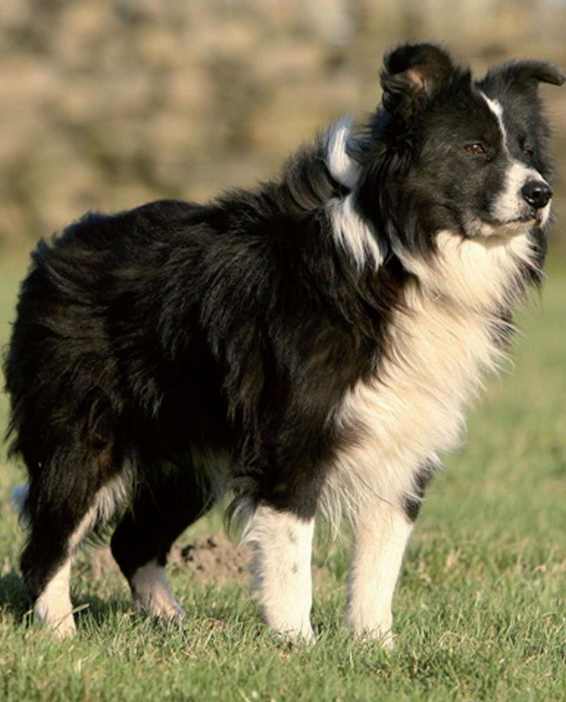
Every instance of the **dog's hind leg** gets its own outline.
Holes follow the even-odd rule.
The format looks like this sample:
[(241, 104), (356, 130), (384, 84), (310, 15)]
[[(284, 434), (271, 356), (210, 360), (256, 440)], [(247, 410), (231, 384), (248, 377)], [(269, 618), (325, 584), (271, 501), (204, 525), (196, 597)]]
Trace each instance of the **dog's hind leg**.
[(113, 534), (111, 545), (113, 555), (130, 586), (136, 608), (163, 619), (180, 619), (183, 615), (183, 610), (173, 595), (166, 576), (165, 567), (170, 549), (177, 537), (212, 506), (214, 501), (213, 492), (206, 481), (198, 479), (190, 468), (185, 470), (167, 465), (160, 475), (148, 476), (139, 482), (133, 500), (131, 511), (127, 512)]
[(21, 558), (21, 568), (25, 583), (34, 602), (34, 618), (51, 629), (60, 637), (72, 635), (75, 631), (70, 594), (70, 579), (72, 559), (81, 542), (96, 523), (110, 516), (114, 503), (116, 488), (114, 479), (100, 489), (93, 489), (88, 484), (69, 486), (66, 491), (58, 494), (49, 490), (49, 480), (45, 474), (42, 479), (37, 478), (31, 482), (27, 499), (23, 505), (22, 516), (29, 527), (28, 541)]
[(35, 620), (51, 629), (61, 638), (75, 633), (75, 627), (70, 596), (70, 578), (72, 557), (81, 537), (81, 525), (73, 517), (67, 514), (61, 521), (61, 509), (43, 509), (32, 518), (32, 524), (28, 542), (21, 559), (21, 568), (25, 584), (34, 602), (34, 612)]

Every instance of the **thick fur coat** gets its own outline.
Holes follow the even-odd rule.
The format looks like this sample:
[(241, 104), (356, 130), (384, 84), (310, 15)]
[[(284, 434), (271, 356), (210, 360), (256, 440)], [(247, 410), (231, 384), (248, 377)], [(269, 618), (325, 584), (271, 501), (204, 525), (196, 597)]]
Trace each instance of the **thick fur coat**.
[(425, 487), (444, 452), (458, 444), (466, 407), (480, 389), (483, 373), (496, 369), (512, 329), (512, 310), (530, 285), (540, 281), (551, 200), (548, 134), (538, 95), (539, 83), (562, 84), (562, 74), (548, 63), (525, 61), (498, 66), (477, 82), (442, 49), (426, 44), (400, 47), (386, 57), (382, 74), (383, 100), (366, 125), (358, 129), (343, 120), (288, 162), (279, 178), (250, 192), (234, 190), (205, 205), (164, 200), (114, 215), (88, 214), (51, 240), (39, 242), (22, 288), (5, 370), (12, 406), (12, 454), (21, 456), (29, 472), (29, 489), (18, 494), (30, 531), (21, 566), (39, 618), (63, 635), (74, 630), (68, 589), (72, 555), (84, 537), (112, 519), (118, 520), (111, 547), (139, 606), (158, 616), (177, 617), (182, 613), (164, 577), (165, 558), (174, 539), (228, 490), (232, 496), (228, 515), (246, 518), (245, 536), (254, 546), (255, 587), (266, 621), (278, 632), (293, 637), (312, 638), (310, 559), (315, 516), (323, 510), (335, 526), (346, 515), (355, 531), (347, 615), (355, 633), (391, 642), (391, 603), (404, 551)]

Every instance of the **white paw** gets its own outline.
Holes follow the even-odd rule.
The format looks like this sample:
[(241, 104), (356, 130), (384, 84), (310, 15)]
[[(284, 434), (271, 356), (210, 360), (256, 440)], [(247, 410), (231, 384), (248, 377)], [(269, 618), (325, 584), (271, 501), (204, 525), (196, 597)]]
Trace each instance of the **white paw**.
[(161, 619), (179, 621), (184, 617), (184, 611), (173, 595), (166, 577), (164, 568), (152, 561), (141, 568), (135, 573), (131, 581), (134, 605), (138, 609)]
[(364, 630), (360, 632), (354, 632), (354, 635), (359, 639), (363, 641), (371, 641), (376, 643), (381, 646), (384, 650), (389, 651), (393, 650), (395, 646), (394, 636), (391, 630), (385, 631), (380, 628), (376, 629)]
[(176, 599), (161, 592), (146, 593), (142, 595), (135, 593), (133, 594), (134, 607), (138, 610), (164, 620), (177, 621), (181, 621), (186, 614), (183, 609)]
[(34, 620), (46, 628), (52, 631), (55, 637), (61, 639), (74, 635), (76, 630), (73, 614), (73, 609), (69, 594), (70, 559), (68, 559), (56, 572), (34, 603)]
[(354, 617), (351, 613), (348, 619), (348, 624), (352, 630), (354, 635), (357, 639), (376, 642), (386, 650), (392, 650), (394, 647), (394, 636), (392, 632), (392, 617), (388, 615), (379, 620), (368, 621), (368, 617)]
[(57, 639), (63, 639), (73, 637), (76, 633), (76, 626), (74, 620), (73, 614), (71, 613), (62, 619), (62, 621), (54, 627), (53, 632)]
[(292, 627), (278, 626), (271, 626), (271, 628), (276, 635), (283, 640), (296, 644), (314, 644), (315, 640), (315, 635), (310, 623), (306, 625)]
[(76, 627), (73, 615), (72, 610), (64, 611), (55, 611), (46, 609), (42, 602), (37, 602), (34, 608), (34, 621), (50, 631), (56, 639), (63, 639), (71, 637), (76, 633)]

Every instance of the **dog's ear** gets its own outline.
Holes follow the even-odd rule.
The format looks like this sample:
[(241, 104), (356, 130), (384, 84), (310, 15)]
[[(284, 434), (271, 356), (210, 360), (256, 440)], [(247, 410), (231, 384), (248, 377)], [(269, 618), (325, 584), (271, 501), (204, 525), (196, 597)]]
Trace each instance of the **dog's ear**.
[(431, 44), (423, 43), (422, 44), (404, 45), (392, 51), (385, 56), (383, 69), (381, 73), (381, 85), (383, 90), (382, 105), (391, 114), (408, 120), (433, 96), (448, 79), (454, 70), (454, 66), (450, 57), (442, 48)]
[(521, 61), (514, 61), (503, 64), (491, 70), (486, 77), (486, 80), (493, 80), (508, 88), (514, 89), (535, 91), (540, 83), (545, 83), (560, 86), (566, 81), (566, 75), (555, 65), (546, 61), (525, 60)]

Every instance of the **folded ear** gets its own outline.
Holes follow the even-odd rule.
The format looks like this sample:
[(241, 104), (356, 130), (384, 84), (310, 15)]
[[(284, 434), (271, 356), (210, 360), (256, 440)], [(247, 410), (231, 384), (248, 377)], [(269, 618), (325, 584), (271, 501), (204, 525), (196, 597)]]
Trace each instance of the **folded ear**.
[(381, 73), (381, 85), (383, 89), (382, 103), (384, 108), (392, 114), (409, 119), (428, 99), (433, 96), (446, 81), (455, 69), (449, 54), (439, 47), (431, 44), (424, 43), (404, 45), (392, 51), (385, 56), (383, 69)]
[(535, 91), (539, 83), (545, 83), (560, 86), (566, 81), (566, 76), (558, 67), (551, 63), (543, 61), (527, 60), (510, 62), (494, 68), (486, 75), (486, 80), (493, 80), (508, 87), (526, 90), (531, 89)]

